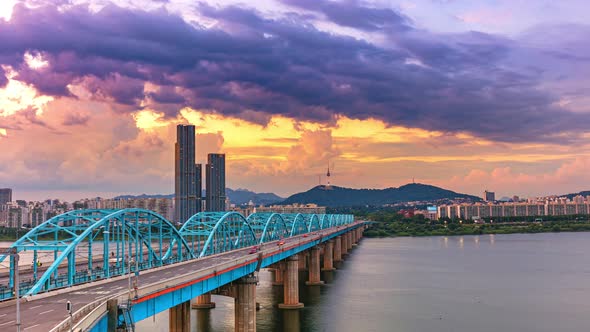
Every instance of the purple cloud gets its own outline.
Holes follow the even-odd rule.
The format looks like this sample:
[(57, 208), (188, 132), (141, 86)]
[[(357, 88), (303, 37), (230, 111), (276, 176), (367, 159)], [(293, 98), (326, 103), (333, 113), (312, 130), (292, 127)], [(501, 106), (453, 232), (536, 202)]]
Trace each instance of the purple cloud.
[[(149, 97), (154, 107), (173, 117), (181, 107), (187, 106), (250, 118), (255, 110), (258, 121), (269, 118), (261, 114), (281, 114), (299, 119), (329, 122), (338, 114), (361, 119), (372, 117), (394, 124), (448, 132), (468, 132), (481, 137), (501, 141), (537, 141), (570, 142), (587, 129), (588, 114), (571, 112), (557, 105), (558, 96), (542, 90), (543, 77), (536, 67), (511, 66), (511, 56), (521, 48), (514, 40), (478, 32), (438, 35), (411, 27), (408, 19), (393, 10), (364, 7), (356, 1), (339, 3), (284, 0), (288, 4), (323, 14), (338, 24), (368, 31), (379, 31), (391, 40), (392, 47), (387, 48), (361, 40), (319, 31), (301, 14), (289, 14), (283, 19), (269, 19), (252, 10), (238, 7), (197, 6), (201, 14), (217, 20), (223, 29), (207, 29), (192, 25), (164, 10), (148, 12), (109, 6), (95, 13), (84, 6), (74, 6), (62, 11), (50, 6), (31, 9), (16, 5), (11, 22), (0, 22), (0, 60), (18, 70), (18, 79), (34, 85), (43, 93), (59, 96), (69, 95), (68, 84), (82, 84), (99, 99), (112, 100), (130, 110), (137, 109), (144, 98)], [(16, 54), (38, 52), (51, 64), (41, 71), (29, 69)], [(144, 92), (145, 81), (161, 87), (157, 92)]]

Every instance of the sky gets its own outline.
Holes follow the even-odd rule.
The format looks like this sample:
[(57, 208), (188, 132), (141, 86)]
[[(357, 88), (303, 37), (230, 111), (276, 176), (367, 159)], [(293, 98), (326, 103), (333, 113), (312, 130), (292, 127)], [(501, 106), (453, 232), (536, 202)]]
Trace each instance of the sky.
[(175, 125), (194, 124), (197, 129), (197, 160), (204, 164), (207, 153), (227, 153), (227, 186), (287, 196), (326, 182), (325, 171), (330, 165), (333, 185), (357, 188), (397, 187), (413, 181), (439, 186), (459, 192), (480, 195), (485, 189), (497, 192), (497, 197), (517, 195), (525, 197), (590, 190), (590, 24), (586, 0), (421, 0), (409, 1), (311, 0), (211, 1), (173, 0), (51, 0), (1, 0), (0, 9), (0, 187), (12, 187), (15, 199), (76, 198), (129, 194), (173, 192)]

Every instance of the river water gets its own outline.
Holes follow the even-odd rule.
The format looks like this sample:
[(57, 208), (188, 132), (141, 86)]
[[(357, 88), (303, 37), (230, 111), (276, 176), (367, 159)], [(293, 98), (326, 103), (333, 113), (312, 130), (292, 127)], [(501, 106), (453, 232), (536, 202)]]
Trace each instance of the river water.
[[(486, 235), (480, 236), (368, 239), (363, 240), (336, 272), (322, 277), (330, 283), (321, 287), (301, 287), (301, 300), (306, 307), (298, 311), (282, 311), (276, 308), (282, 297), (282, 288), (270, 285), (270, 272), (264, 270), (259, 273), (260, 282), (257, 288), (257, 300), (262, 307), (257, 316), (258, 331), (351, 331), (417, 332), (434, 331), (440, 332), (509, 331), (521, 332), (590, 331), (590, 233), (548, 233), (541, 234)], [(214, 295), (217, 308), (210, 310), (191, 310), (192, 331), (233, 331), (234, 322), (233, 299)], [(168, 331), (168, 311), (138, 323), (137, 331)]]

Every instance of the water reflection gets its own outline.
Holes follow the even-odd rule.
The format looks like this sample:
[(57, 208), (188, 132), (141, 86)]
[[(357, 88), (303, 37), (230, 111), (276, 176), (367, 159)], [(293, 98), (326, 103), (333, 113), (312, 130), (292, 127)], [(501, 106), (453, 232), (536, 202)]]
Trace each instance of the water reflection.
[(322, 280), (327, 284), (333, 283), (334, 279), (334, 271), (325, 271), (323, 272), (322, 273)]
[(196, 331), (202, 332), (206, 332), (213, 331), (211, 323), (211, 309), (196, 309), (196, 322)]
[(289, 332), (300, 332), (301, 330), (300, 317), (300, 310), (282, 310), (282, 316), (283, 322), (282, 327), (283, 327), (282, 331)]
[[(282, 302), (283, 286), (271, 286), (271, 274), (267, 271), (260, 271), (257, 292), (257, 301), (261, 303), (261, 309), (257, 314), (257, 331), (330, 332), (387, 331), (453, 331), (457, 332), (490, 331), (548, 332), (561, 331), (585, 331), (590, 324), (590, 309), (588, 280), (590, 259), (582, 253), (590, 251), (588, 233), (559, 234), (493, 235), (450, 237), (435, 239), (417, 238), (365, 239), (357, 251), (348, 256), (341, 270), (322, 273), (322, 279), (330, 285), (319, 287), (308, 287), (301, 285), (300, 299), (306, 306), (299, 310), (279, 310), (275, 305)], [(217, 308), (201, 313), (193, 310), (193, 331), (234, 331), (234, 299), (214, 296)], [(140, 322), (136, 331), (168, 332), (168, 311), (156, 316), (156, 324), (151, 318)]]

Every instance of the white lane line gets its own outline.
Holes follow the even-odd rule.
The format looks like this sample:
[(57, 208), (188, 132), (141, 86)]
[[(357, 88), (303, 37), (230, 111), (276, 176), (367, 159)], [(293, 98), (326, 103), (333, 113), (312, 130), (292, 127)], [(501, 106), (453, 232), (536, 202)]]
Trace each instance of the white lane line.
[(36, 324), (29, 327), (25, 328), (24, 327), (24, 331), (31, 329), (40, 325), (41, 324)]
[(13, 320), (5, 323), (0, 324), (0, 326), (2, 326), (10, 324), (16, 322)]
[(0, 315), (0, 317), (3, 317), (7, 315), (8, 314), (4, 314)]
[(31, 309), (35, 309), (42, 306), (43, 305), (39, 305), (35, 306), (30, 308)]
[(39, 315), (41, 315), (54, 311), (54, 309), (53, 309), (39, 313)]

